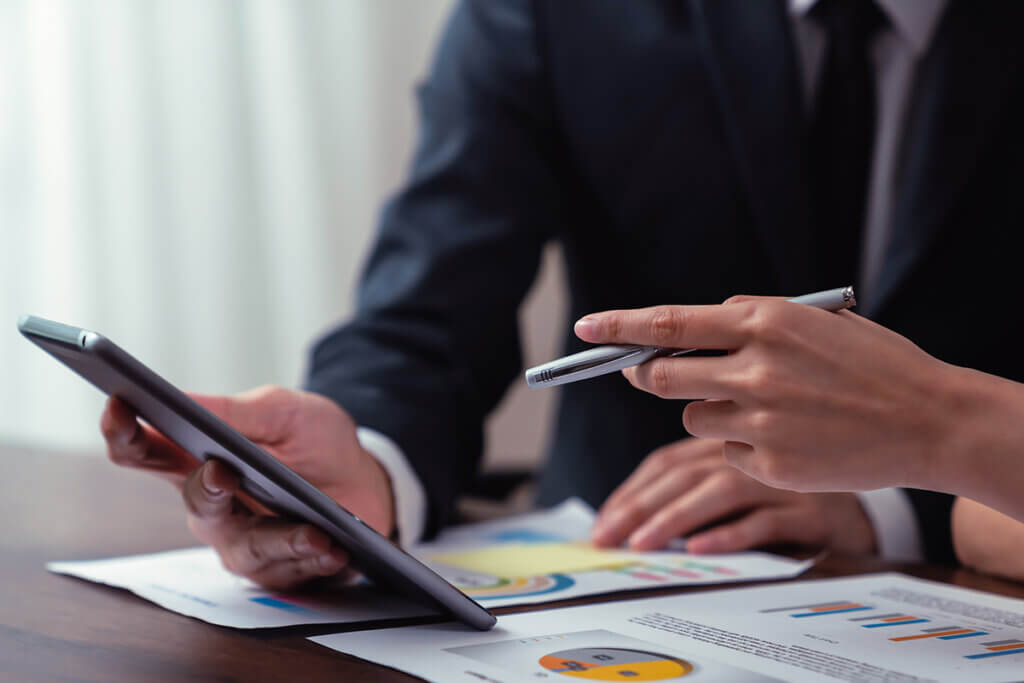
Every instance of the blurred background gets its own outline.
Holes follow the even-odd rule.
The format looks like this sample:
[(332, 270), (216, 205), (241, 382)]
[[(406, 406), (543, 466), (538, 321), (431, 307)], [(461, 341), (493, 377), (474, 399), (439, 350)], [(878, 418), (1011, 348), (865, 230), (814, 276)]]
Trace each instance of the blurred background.
[[(417, 136), (413, 91), (427, 68), (452, 0), (93, 0), (0, 0), (0, 374), (0, 444), (102, 454), (98, 420), (105, 397), (15, 332), (18, 315), (29, 313), (102, 332), (183, 390), (230, 394), (265, 383), (299, 386), (312, 341), (351, 313), (355, 283), (372, 237), (382, 202), (401, 183)], [(487, 464), (499, 469), (531, 465), (544, 448), (554, 392), (528, 392), (520, 385), (509, 394), (488, 428)], [(552, 358), (565, 320), (560, 259), (553, 246), (522, 314), (527, 364)]]

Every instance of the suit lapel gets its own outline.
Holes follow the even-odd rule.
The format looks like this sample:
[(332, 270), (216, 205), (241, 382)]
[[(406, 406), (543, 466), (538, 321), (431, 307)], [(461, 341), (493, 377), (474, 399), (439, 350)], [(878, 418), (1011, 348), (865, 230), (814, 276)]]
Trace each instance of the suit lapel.
[(930, 49), (918, 67), (915, 90), (906, 122), (898, 183), (894, 202), (890, 238), (873, 298), (861, 308), (866, 315), (875, 315), (927, 252), (937, 235), (948, 226), (947, 217), (967, 182), (976, 171), (979, 154), (992, 140), (1000, 111), (1017, 76), (1020, 57), (1017, 45), (1020, 17), (1006, 15), (1009, 4), (954, 2), (943, 17)]
[(816, 273), (814, 235), (809, 214), (804, 147), (805, 123), (798, 67), (784, 2), (739, 0), (692, 0), (694, 15), (714, 90), (729, 130), (729, 142), (765, 248), (774, 265), (781, 291), (771, 293), (794, 295), (822, 286), (837, 286), (844, 283), (822, 283)]

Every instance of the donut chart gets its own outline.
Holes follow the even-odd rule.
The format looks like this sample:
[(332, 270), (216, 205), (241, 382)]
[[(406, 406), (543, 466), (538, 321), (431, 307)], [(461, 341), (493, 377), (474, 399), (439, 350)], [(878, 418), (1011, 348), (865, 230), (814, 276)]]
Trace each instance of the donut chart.
[(538, 662), (546, 671), (581, 680), (608, 681), (662, 681), (684, 677), (694, 671), (693, 665), (686, 661), (672, 656), (634, 649), (596, 647), (567, 649), (545, 655)]
[(476, 600), (485, 600), (501, 598), (522, 597), (531, 597), (558, 592), (572, 587), (575, 583), (574, 579), (564, 574), (550, 574), (530, 577), (498, 578), (492, 584), (458, 586), (466, 595)]

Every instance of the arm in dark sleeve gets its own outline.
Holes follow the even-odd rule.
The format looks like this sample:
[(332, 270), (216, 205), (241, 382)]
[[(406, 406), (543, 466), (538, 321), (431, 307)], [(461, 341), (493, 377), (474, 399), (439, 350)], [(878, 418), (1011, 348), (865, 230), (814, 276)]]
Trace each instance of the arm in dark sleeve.
[(949, 565), (957, 562), (952, 541), (951, 517), (953, 504), (955, 497), (949, 494), (915, 489), (903, 489), (909, 499), (914, 511), (920, 534), (922, 546), (926, 561)]
[(402, 449), (426, 489), (429, 510), (428, 535), (447, 519), (456, 497), (474, 475), (482, 450), (483, 421), (521, 369), (517, 316), (519, 305), (535, 277), (542, 247), (552, 237), (559, 214), (553, 115), (529, 5), (524, 2), (460, 2), (452, 13), (427, 80), (418, 91), (421, 137), (407, 184), (383, 211), (376, 242), (363, 272), (354, 319), (320, 339), (313, 349), (306, 388), (330, 397), (352, 414), (357, 423), (389, 435)]

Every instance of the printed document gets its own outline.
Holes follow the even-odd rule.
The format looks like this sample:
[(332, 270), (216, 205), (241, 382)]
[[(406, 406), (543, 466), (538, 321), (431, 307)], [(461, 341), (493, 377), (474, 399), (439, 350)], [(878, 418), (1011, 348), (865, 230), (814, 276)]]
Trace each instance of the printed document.
[(570, 680), (617, 681), (853, 681), (880, 682), (959, 681), (975, 683), (1024, 680), (1024, 601), (886, 573), (858, 577), (801, 581), (605, 603), (501, 616), (492, 632), (478, 632), (454, 623), (320, 636), (310, 639), (326, 647), (433, 681), (502, 683)]

